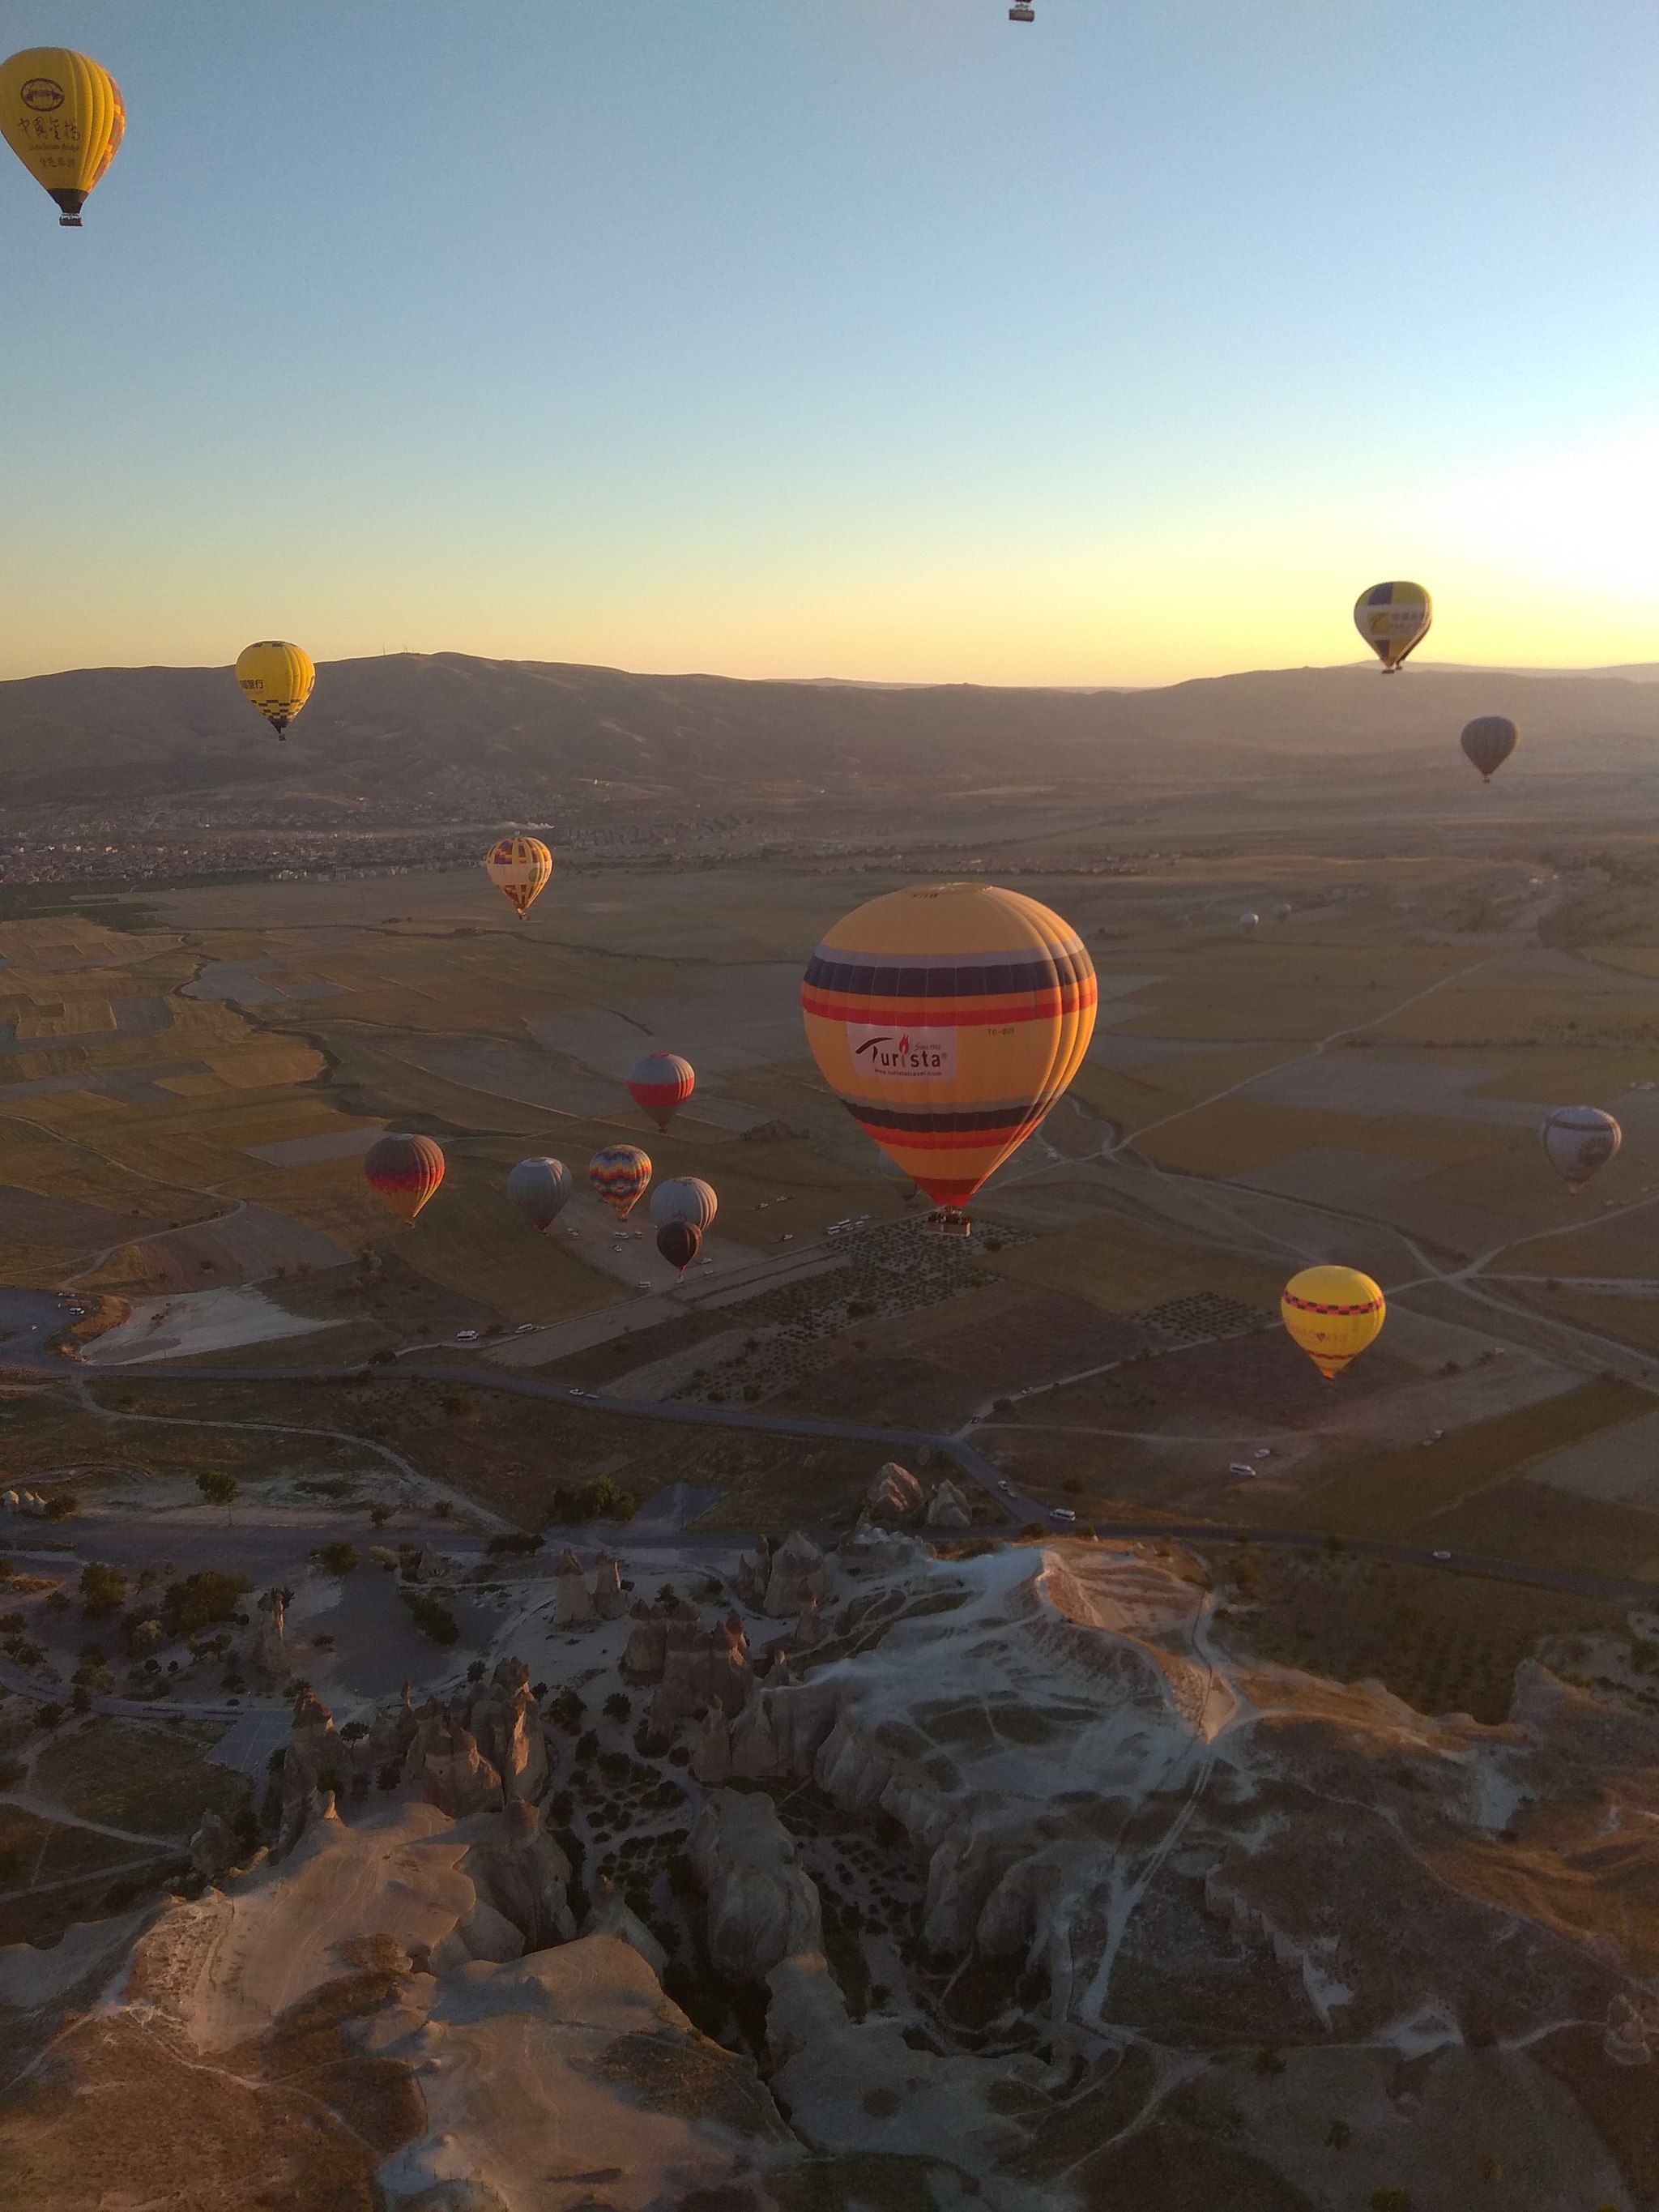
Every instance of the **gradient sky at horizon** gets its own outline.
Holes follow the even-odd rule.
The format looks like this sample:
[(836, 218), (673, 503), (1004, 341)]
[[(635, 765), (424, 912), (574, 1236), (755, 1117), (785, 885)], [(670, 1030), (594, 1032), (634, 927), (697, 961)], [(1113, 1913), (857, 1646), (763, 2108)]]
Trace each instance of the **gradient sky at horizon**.
[(6, 343), (0, 349), (0, 675), (131, 662), (226, 663), (251, 636), (291, 635), (322, 659), (404, 647), (738, 674), (1051, 684), (1134, 683), (1358, 657), (1349, 611), (1362, 586), (1395, 574), (1430, 585), (1437, 622), (1422, 658), (1561, 665), (1659, 659), (1659, 9), (1633, 0), (1038, 0), (1035, 26), (1011, 25), (1005, 0), (501, 0), (487, 10), (409, 0), (0, 0), (0, 50), (64, 42), (103, 59), (127, 98), (128, 139), (76, 234), (0, 148)]

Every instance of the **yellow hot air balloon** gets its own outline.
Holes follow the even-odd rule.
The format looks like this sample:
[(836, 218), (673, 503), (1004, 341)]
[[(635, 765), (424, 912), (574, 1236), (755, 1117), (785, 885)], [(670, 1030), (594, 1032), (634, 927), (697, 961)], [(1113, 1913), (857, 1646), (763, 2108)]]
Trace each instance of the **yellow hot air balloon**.
[(1427, 634), (1432, 622), (1432, 602), (1427, 591), (1419, 584), (1407, 581), (1391, 581), (1375, 586), (1361, 595), (1354, 608), (1354, 620), (1360, 635), (1376, 654), (1385, 672), (1394, 672)]
[(308, 653), (293, 643), (279, 641), (262, 641), (246, 647), (238, 657), (235, 673), (240, 689), (271, 725), (281, 740), (292, 720), (301, 712), (311, 695), (316, 672)]
[(45, 47), (20, 51), (0, 65), (0, 133), (58, 206), (60, 227), (81, 227), (83, 204), (110, 164), (123, 138), (126, 117), (121, 94), (112, 77), (92, 58), (71, 50)]
[(552, 853), (544, 842), (532, 837), (516, 836), (500, 839), (486, 856), (485, 867), (491, 880), (510, 902), (521, 920), (550, 879), (555, 866)]
[(1328, 1379), (1333, 1379), (1376, 1339), (1387, 1315), (1384, 1295), (1376, 1282), (1362, 1273), (1342, 1266), (1322, 1265), (1305, 1269), (1292, 1278), (1281, 1297), (1281, 1317), (1288, 1334)]
[(959, 1209), (1043, 1120), (1078, 1072), (1093, 1030), (1098, 994), (1094, 969), (1079, 937), (1060, 916), (1029, 896), (981, 881), (915, 886), (872, 900), (832, 927), (813, 957), (803, 983), (802, 1003), (808, 1043), (828, 1084), (879, 1147), (945, 1210), (948, 1225), (960, 1227)]

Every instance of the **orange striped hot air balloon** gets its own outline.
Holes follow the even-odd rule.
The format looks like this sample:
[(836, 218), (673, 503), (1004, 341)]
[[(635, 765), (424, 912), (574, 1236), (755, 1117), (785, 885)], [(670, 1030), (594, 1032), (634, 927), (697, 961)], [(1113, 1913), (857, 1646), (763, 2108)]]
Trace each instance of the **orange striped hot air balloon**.
[(817, 949), (804, 979), (802, 1000), (807, 1040), (824, 1078), (875, 1143), (959, 1225), (959, 1208), (1039, 1125), (1074, 1077), (1093, 1031), (1097, 994), (1094, 969), (1079, 937), (1058, 915), (1026, 896), (979, 881), (913, 887), (872, 900), (835, 926)]
[(411, 1223), (443, 1182), (446, 1164), (443, 1152), (435, 1141), (421, 1134), (387, 1134), (379, 1139), (364, 1157), (364, 1174), (371, 1188), (406, 1222)]
[(635, 1064), (626, 1082), (634, 1102), (654, 1121), (660, 1130), (665, 1131), (674, 1113), (692, 1096), (696, 1084), (695, 1072), (689, 1061), (678, 1054), (661, 1053), (647, 1055)]
[(500, 839), (486, 856), (485, 866), (491, 880), (513, 906), (521, 920), (543, 890), (554, 872), (554, 858), (549, 848), (538, 839), (518, 835)]
[(625, 1220), (650, 1181), (653, 1164), (641, 1148), (627, 1145), (604, 1147), (592, 1157), (588, 1171), (590, 1184), (603, 1202), (620, 1220)]

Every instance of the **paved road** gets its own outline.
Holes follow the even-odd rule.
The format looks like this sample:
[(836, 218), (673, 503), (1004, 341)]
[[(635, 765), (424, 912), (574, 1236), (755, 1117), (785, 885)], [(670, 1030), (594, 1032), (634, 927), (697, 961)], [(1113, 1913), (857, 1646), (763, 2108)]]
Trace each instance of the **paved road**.
[[(948, 1456), (962, 1474), (982, 1487), (1003, 1515), (1065, 1533), (1049, 1507), (1014, 1490), (1005, 1491), (995, 1465), (961, 1437), (671, 1401), (646, 1403), (582, 1393), (527, 1377), (430, 1364), (406, 1363), (398, 1373), (563, 1403), (611, 1417), (878, 1444), (914, 1455), (921, 1446)], [(1352, 1553), (1616, 1602), (1659, 1606), (1659, 1585), (1542, 1568), (1460, 1553), (1441, 1560), (1431, 1549), (1345, 1537), (1344, 1547)], [(1328, 1532), (1214, 1522), (1170, 1521), (1096, 1523), (1098, 1534), (1116, 1539), (1165, 1538), (1197, 1542), (1251, 1542), (1265, 1547), (1319, 1550), (1328, 1543)], [(277, 1381), (336, 1386), (349, 1370), (332, 1369), (198, 1369), (150, 1375), (126, 1370), (124, 1384)]]

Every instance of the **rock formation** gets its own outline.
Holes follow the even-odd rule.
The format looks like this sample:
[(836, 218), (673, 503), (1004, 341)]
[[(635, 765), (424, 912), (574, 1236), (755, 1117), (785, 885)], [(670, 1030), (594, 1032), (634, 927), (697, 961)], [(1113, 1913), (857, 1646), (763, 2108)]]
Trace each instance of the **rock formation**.
[(483, 1755), (477, 1740), (464, 1722), (433, 1700), (418, 1711), (416, 1733), (406, 1756), (403, 1778), (417, 1788), (424, 1799), (453, 1818), (461, 1819), (488, 1808), (499, 1808), (503, 1802), (502, 1782), (498, 1771)]
[(412, 1583), (422, 1584), (447, 1580), (449, 1572), (448, 1561), (430, 1546), (423, 1546), (414, 1551), (412, 1558), (404, 1555), (404, 1579)]
[(919, 1554), (915, 1539), (896, 1529), (884, 1528), (862, 1516), (855, 1529), (837, 1546), (836, 1555), (838, 1568), (855, 1575), (887, 1573), (900, 1571), (915, 1562)]
[(690, 1863), (708, 1899), (708, 1940), (710, 1957), (719, 1971), (733, 1978), (763, 1984), (770, 1970), (788, 1956), (822, 1948), (821, 1912), (817, 1887), (796, 1863), (794, 1845), (769, 1796), (720, 1790), (710, 1795), (691, 1832), (687, 1848)]
[(896, 1462), (888, 1462), (880, 1469), (866, 1494), (866, 1510), (875, 1519), (896, 1522), (912, 1519), (922, 1514), (926, 1501), (921, 1485), (915, 1476)]
[(732, 1580), (739, 1601), (754, 1611), (763, 1610), (766, 1595), (771, 1579), (773, 1547), (769, 1538), (763, 1534), (757, 1538), (753, 1551), (741, 1555)]
[(705, 1713), (699, 1733), (691, 1748), (690, 1771), (695, 1778), (710, 1790), (725, 1786), (732, 1774), (731, 1724), (719, 1706), (713, 1706)]
[(278, 1588), (265, 1591), (257, 1601), (252, 1632), (248, 1641), (246, 1657), (251, 1680), (259, 1688), (280, 1688), (287, 1686), (292, 1672), (284, 1641), (284, 1624), (287, 1593)]
[(330, 1778), (328, 1787), (336, 1787), (350, 1764), (337, 1732), (331, 1710), (307, 1687), (297, 1696), (281, 1771), (281, 1792), (286, 1828), (289, 1807), (301, 1807), (324, 1776)]
[(665, 1617), (641, 1601), (636, 1600), (630, 1608), (631, 1627), (620, 1666), (624, 1678), (638, 1684), (650, 1684), (661, 1680), (665, 1659), (667, 1622)]
[(653, 1973), (659, 1977), (667, 1966), (667, 1954), (661, 1944), (627, 1905), (608, 1876), (601, 1875), (596, 1878), (591, 1908), (582, 1929), (582, 1936), (611, 1936), (628, 1944), (649, 1966)]
[(611, 1555), (601, 1553), (597, 1565), (593, 1596), (594, 1607), (599, 1620), (609, 1620), (623, 1618), (628, 1611), (628, 1599), (622, 1587), (620, 1562)]
[(823, 1552), (802, 1531), (794, 1531), (771, 1557), (770, 1574), (762, 1608), (773, 1618), (794, 1619), (808, 1599), (821, 1597), (824, 1589), (824, 1566)]
[(926, 1516), (927, 1525), (932, 1528), (964, 1529), (971, 1527), (971, 1515), (967, 1498), (960, 1489), (950, 1480), (943, 1480), (936, 1487), (928, 1503)]
[(372, 1722), (362, 1751), (365, 1769), (376, 1776), (390, 1765), (402, 1769), (419, 1726), (412, 1703), (410, 1682), (403, 1683), (399, 1705), (380, 1709)]
[(538, 1799), (547, 1785), (549, 1769), (546, 1747), (537, 1705), (530, 1688), (527, 1666), (521, 1661), (508, 1659), (499, 1662), (489, 1683), (479, 1686), (466, 1701), (455, 1700), (452, 1707), (476, 1737), (481, 1753), (499, 1776), (509, 1796), (527, 1800)]
[(189, 1845), (191, 1871), (205, 1882), (217, 1882), (235, 1864), (239, 1851), (238, 1838), (220, 1815), (210, 1808), (204, 1810), (200, 1823)]
[(535, 1807), (514, 1799), (498, 1820), (486, 1816), (472, 1824), (484, 1830), (460, 1864), (482, 1897), (519, 1930), (524, 1950), (532, 1951), (574, 1938), (577, 1926), (567, 1897), (572, 1870), (564, 1853), (548, 1833)]
[(574, 1551), (566, 1548), (556, 1564), (554, 1576), (554, 1608), (555, 1627), (562, 1630), (586, 1628), (595, 1624), (599, 1617), (586, 1584), (582, 1564)]

